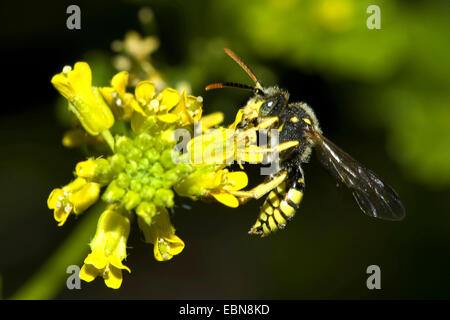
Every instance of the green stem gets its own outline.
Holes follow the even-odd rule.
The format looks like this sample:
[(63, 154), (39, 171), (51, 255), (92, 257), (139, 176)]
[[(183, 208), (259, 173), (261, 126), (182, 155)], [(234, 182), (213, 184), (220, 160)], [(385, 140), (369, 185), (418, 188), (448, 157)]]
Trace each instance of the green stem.
[(105, 204), (100, 202), (86, 212), (78, 222), (77, 226), (69, 236), (41, 267), (11, 298), (17, 300), (51, 299), (60, 291), (65, 281), (71, 275), (66, 273), (67, 267), (71, 265), (79, 265), (89, 251), (88, 243), (94, 234), (99, 216), (104, 209)]
[(113, 152), (114, 152), (114, 139), (109, 129), (102, 131), (101, 133), (106, 142)]

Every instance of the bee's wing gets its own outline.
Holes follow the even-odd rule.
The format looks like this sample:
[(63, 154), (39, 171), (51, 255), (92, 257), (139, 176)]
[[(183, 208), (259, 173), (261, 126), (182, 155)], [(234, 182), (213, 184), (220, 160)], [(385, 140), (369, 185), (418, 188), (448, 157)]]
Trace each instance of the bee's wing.
[(316, 131), (310, 131), (310, 138), (314, 141), (319, 159), (328, 171), (340, 182), (346, 185), (351, 191), (361, 210), (368, 216), (389, 220), (400, 220), (404, 218), (405, 214), (405, 209), (397, 193), (390, 186), (386, 184), (374, 173), (363, 166), (336, 145)]

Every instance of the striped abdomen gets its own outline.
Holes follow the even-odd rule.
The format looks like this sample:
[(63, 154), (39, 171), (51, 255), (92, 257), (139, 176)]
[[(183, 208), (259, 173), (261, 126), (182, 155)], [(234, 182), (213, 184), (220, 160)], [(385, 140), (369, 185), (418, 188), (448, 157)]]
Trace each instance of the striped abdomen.
[(285, 227), (286, 223), (294, 217), (295, 213), (299, 206), (303, 196), (304, 186), (304, 181), (303, 176), (299, 173), (297, 177), (286, 178), (292, 181), (285, 181), (270, 192), (261, 208), (259, 216), (256, 222), (249, 232), (249, 233), (263, 236), (267, 236), (269, 234)]

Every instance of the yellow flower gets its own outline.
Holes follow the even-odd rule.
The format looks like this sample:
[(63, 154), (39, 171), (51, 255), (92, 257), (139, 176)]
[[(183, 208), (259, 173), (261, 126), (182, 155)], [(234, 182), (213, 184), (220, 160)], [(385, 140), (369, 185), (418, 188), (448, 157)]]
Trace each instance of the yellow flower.
[(134, 110), (141, 113), (141, 114), (145, 115), (144, 111), (140, 107), (134, 98), (133, 94), (126, 92), (126, 88), (128, 84), (129, 79), (129, 75), (127, 71), (123, 71), (118, 73), (112, 78), (111, 83), (111, 87), (103, 87), (99, 89), (101, 93), (112, 109), (117, 118), (121, 120), (129, 120), (131, 117), (133, 109)]
[(92, 86), (92, 75), (91, 70), (88, 64), (84, 62), (77, 62), (72, 71), (71, 67), (65, 67), (63, 71), (52, 78), (51, 82), (55, 87), (65, 98), (69, 100), (69, 109), (76, 115), (87, 132), (92, 135), (96, 135), (110, 128), (114, 123), (114, 117), (110, 109), (103, 99), (97, 88)]
[(174, 114), (168, 112), (177, 105), (180, 101), (180, 95), (178, 91), (171, 88), (167, 88), (162, 91), (156, 96), (156, 92), (155, 87), (153, 83), (149, 81), (142, 81), (137, 84), (135, 91), (136, 100), (137, 100), (140, 106), (142, 106), (146, 116), (156, 115), (159, 120), (164, 122), (171, 123), (178, 121), (178, 116)]
[(166, 261), (171, 259), (182, 252), (185, 246), (184, 242), (179, 237), (175, 235), (175, 229), (171, 224), (168, 212), (165, 208), (159, 207), (155, 216), (152, 217), (151, 221), (140, 216), (138, 218), (138, 224), (143, 233), (146, 242), (154, 244), (154, 255), (156, 260), (161, 261)]
[(239, 190), (247, 186), (248, 182), (248, 178), (246, 173), (242, 171), (233, 172), (229, 172), (225, 169), (223, 172), (223, 180), (219, 187), (212, 190), (208, 193), (212, 196), (219, 202), (225, 205), (230, 207), (235, 208), (239, 206), (239, 202), (237, 198), (229, 192)]
[[(190, 95), (188, 96), (185, 90), (184, 90), (179, 104), (177, 106), (172, 112), (177, 115), (180, 119), (180, 126), (185, 126), (201, 120), (205, 125), (210, 127), (215, 125), (223, 121), (223, 113), (216, 113), (216, 118), (212, 117), (208, 119), (202, 119), (202, 104), (203, 100), (201, 97), (197, 97)], [(222, 117), (219, 116), (222, 115)]]
[(97, 276), (102, 276), (107, 286), (114, 289), (118, 289), (121, 285), (122, 281), (122, 268), (130, 272), (132, 271), (121, 262), (126, 258), (126, 244), (130, 229), (130, 220), (125, 216), (126, 212), (122, 213), (117, 211), (115, 205), (110, 205), (102, 214), (99, 219), (96, 233), (90, 244), (92, 252), (87, 257), (84, 261), (84, 265), (80, 271), (80, 278), (85, 281), (90, 282), (94, 280)]
[(89, 182), (82, 178), (78, 178), (61, 189), (59, 188), (53, 190), (50, 195), (47, 202), (49, 209), (54, 209), (54, 219), (58, 222), (58, 226), (62, 226), (65, 222), (71, 212), (73, 212), (78, 215), (84, 211), (97, 201), (100, 193), (100, 187), (99, 183)]
[(210, 167), (206, 167), (197, 170), (181, 182), (174, 186), (175, 191), (181, 196), (191, 197), (191, 198), (196, 199), (199, 197), (213, 197), (219, 202), (230, 207), (234, 208), (239, 206), (239, 200), (229, 192), (239, 190), (247, 186), (248, 182), (248, 178), (245, 172), (241, 171), (234, 172), (230, 172), (226, 169), (220, 169), (217, 171), (211, 171)]
[(125, 35), (125, 39), (123, 43), (125, 52), (135, 58), (139, 61), (143, 61), (148, 59), (149, 55), (155, 51), (156, 51), (159, 46), (159, 42), (157, 38), (152, 36), (148, 36), (144, 38), (141, 37), (140, 34), (135, 31), (130, 31)]
[[(135, 92), (135, 97), (140, 107), (135, 110), (139, 112), (133, 115), (132, 122), (132, 127), (136, 132), (140, 132), (144, 124), (147, 119), (153, 117), (164, 123), (171, 124), (175, 123), (181, 127), (192, 124), (196, 121), (200, 121), (202, 114), (202, 98), (193, 96), (187, 95), (185, 90), (181, 95), (177, 90), (170, 88), (166, 88), (156, 95), (155, 85), (150, 81), (142, 81), (137, 84)], [(223, 119), (222, 113), (216, 113), (206, 121), (206, 127), (210, 127), (219, 124)], [(140, 112), (142, 109), (144, 113)]]

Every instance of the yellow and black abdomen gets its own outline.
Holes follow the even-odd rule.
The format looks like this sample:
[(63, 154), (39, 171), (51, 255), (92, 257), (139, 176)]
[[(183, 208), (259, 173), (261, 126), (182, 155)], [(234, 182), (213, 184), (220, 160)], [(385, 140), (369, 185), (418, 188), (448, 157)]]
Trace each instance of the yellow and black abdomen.
[(290, 175), (278, 186), (270, 192), (261, 208), (258, 218), (256, 222), (249, 232), (252, 234), (257, 234), (262, 236), (266, 236), (271, 233), (284, 228), (288, 221), (292, 219), (302, 200), (305, 185), (303, 175), (300, 168), (295, 171), (295, 173)]

